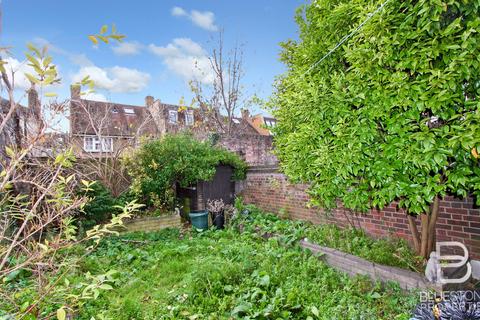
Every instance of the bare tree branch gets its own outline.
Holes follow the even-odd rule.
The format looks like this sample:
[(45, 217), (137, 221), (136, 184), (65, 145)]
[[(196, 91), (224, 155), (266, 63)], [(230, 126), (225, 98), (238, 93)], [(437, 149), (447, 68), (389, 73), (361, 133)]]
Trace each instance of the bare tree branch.
[(240, 46), (236, 45), (232, 51), (226, 55), (224, 51), (223, 32), (220, 32), (217, 44), (213, 50), (209, 58), (211, 70), (214, 77), (211, 87), (198, 80), (191, 81), (191, 87), (206, 123), (206, 125), (211, 124), (211, 131), (223, 133), (230, 135), (233, 133), (235, 115), (238, 111), (243, 94), (241, 84), (244, 75), (243, 68), (243, 53)]

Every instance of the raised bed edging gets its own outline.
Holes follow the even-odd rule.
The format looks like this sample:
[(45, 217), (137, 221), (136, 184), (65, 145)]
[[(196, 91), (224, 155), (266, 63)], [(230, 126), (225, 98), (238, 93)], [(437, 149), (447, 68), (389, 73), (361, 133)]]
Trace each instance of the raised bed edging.
[(431, 283), (422, 275), (418, 273), (399, 268), (377, 264), (347, 253), (334, 249), (320, 246), (303, 239), (298, 243), (302, 248), (307, 249), (316, 254), (322, 254), (320, 258), (332, 267), (351, 276), (358, 275), (367, 275), (373, 280), (383, 282), (393, 281), (398, 282), (401, 288), (408, 290), (416, 289), (425, 290), (433, 290), (440, 292), (442, 287)]
[(122, 232), (137, 232), (139, 231), (148, 232), (161, 230), (167, 228), (173, 228), (181, 226), (181, 217), (176, 214), (172, 215), (156, 217), (148, 217), (136, 218), (129, 220), (124, 223), (124, 227), (122, 228)]

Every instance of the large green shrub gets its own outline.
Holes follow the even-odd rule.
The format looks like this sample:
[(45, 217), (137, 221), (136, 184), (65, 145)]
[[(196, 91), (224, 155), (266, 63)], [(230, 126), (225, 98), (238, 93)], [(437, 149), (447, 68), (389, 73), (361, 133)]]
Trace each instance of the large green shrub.
[(233, 166), (234, 170), (234, 179), (243, 179), (246, 171), (246, 164), (235, 154), (226, 150), (213, 146), (209, 143), (196, 140), (190, 135), (186, 134), (168, 135), (158, 140), (148, 142), (139, 148), (132, 156), (127, 159), (129, 172), (133, 180), (132, 191), (141, 198), (142, 202), (159, 208), (170, 209), (174, 206), (175, 188), (177, 183), (184, 187), (189, 186), (199, 181), (212, 179), (216, 171), (216, 167), (221, 164)]
[(119, 202), (104, 185), (97, 181), (91, 185), (88, 191), (82, 191), (81, 195), (87, 196), (89, 200), (84, 206), (82, 211), (78, 217), (79, 226), (83, 229), (88, 229), (97, 224), (103, 223), (107, 221), (111, 218), (112, 214), (118, 213), (119, 209), (114, 207), (119, 204)]
[(80, 195), (88, 197), (88, 202), (84, 205), (83, 209), (77, 217), (77, 225), (84, 231), (89, 229), (96, 225), (108, 222), (114, 214), (118, 214), (122, 211), (121, 207), (134, 200), (135, 198), (133, 194), (129, 191), (124, 192), (117, 197), (113, 196), (111, 191), (100, 182), (96, 181), (86, 190), (81, 190)]
[[(275, 131), (276, 148), (284, 171), (292, 180), (312, 183), (309, 192), (316, 204), (328, 208), (335, 207), (340, 199), (347, 208), (365, 211), (372, 207), (382, 207), (394, 201), (407, 210), (411, 228), (417, 248), (422, 255), (427, 255), (433, 244), (439, 197), (448, 193), (463, 196), (480, 194), (480, 168), (477, 163), (480, 149), (480, 111), (478, 99), (480, 94), (480, 3), (476, 1), (439, 1), (435, 0), (407, 1), (391, 1), (358, 32), (319, 64), (314, 64), (374, 11), (384, 1), (358, 0), (323, 0), (306, 5), (298, 12), (297, 19), (300, 31), (300, 40), (283, 43), (282, 60), (288, 65), (288, 71), (279, 79), (273, 101), (273, 113), (279, 121)], [(419, 238), (412, 215), (422, 216), (422, 234)]]

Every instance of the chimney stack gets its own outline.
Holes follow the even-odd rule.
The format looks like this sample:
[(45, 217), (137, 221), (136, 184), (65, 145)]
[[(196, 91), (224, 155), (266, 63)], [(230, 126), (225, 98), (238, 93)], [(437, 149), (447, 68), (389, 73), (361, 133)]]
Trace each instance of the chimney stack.
[(146, 107), (151, 107), (153, 105), (154, 101), (154, 97), (149, 95), (145, 97), (145, 103)]
[(250, 121), (250, 114), (248, 109), (246, 109), (242, 108), (241, 111), (242, 120), (243, 119), (248, 121), (249, 119)]
[(28, 102), (28, 113), (34, 117), (30, 118), (34, 121), (29, 121), (29, 123), (25, 129), (25, 133), (26, 135), (30, 133), (36, 134), (40, 133), (43, 128), (45, 127), (45, 123), (42, 118), (41, 109), (41, 105), (38, 93), (33, 83), (31, 87), (27, 92)]
[(71, 98), (71, 100), (79, 100), (81, 97), (81, 86), (77, 84), (74, 84), (70, 86)]
[(40, 119), (41, 113), (40, 102), (38, 97), (38, 93), (36, 90), (34, 85), (32, 85), (30, 89), (28, 91), (28, 105), (29, 111), (33, 113), (37, 119)]

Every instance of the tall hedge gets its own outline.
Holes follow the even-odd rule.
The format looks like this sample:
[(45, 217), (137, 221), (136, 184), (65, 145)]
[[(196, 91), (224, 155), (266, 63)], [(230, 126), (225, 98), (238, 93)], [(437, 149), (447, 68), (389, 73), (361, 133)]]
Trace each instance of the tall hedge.
[[(382, 1), (352, 0), (322, 0), (300, 7), (296, 16), (299, 29), (299, 40), (282, 42), (281, 58), (288, 68), (287, 72), (278, 78), (272, 103), (274, 115), (279, 121), (275, 131), (276, 149), (284, 171), (293, 181), (311, 183), (309, 192), (315, 204), (328, 208), (335, 207), (340, 199), (346, 208), (365, 211), (373, 207), (382, 207), (396, 200), (408, 212), (411, 229), (418, 250), (425, 256), (431, 250), (434, 238), (434, 227), (438, 213), (438, 199), (448, 193), (463, 197), (471, 195), (478, 197), (480, 190), (480, 170), (478, 160), (480, 149), (480, 111), (478, 98), (480, 94), (480, 1), (431, 0), (413, 1), (391, 1), (358, 32), (321, 63), (306, 72), (306, 70), (379, 7)], [(414, 214), (422, 217), (422, 233), (418, 235), (413, 218)]]

